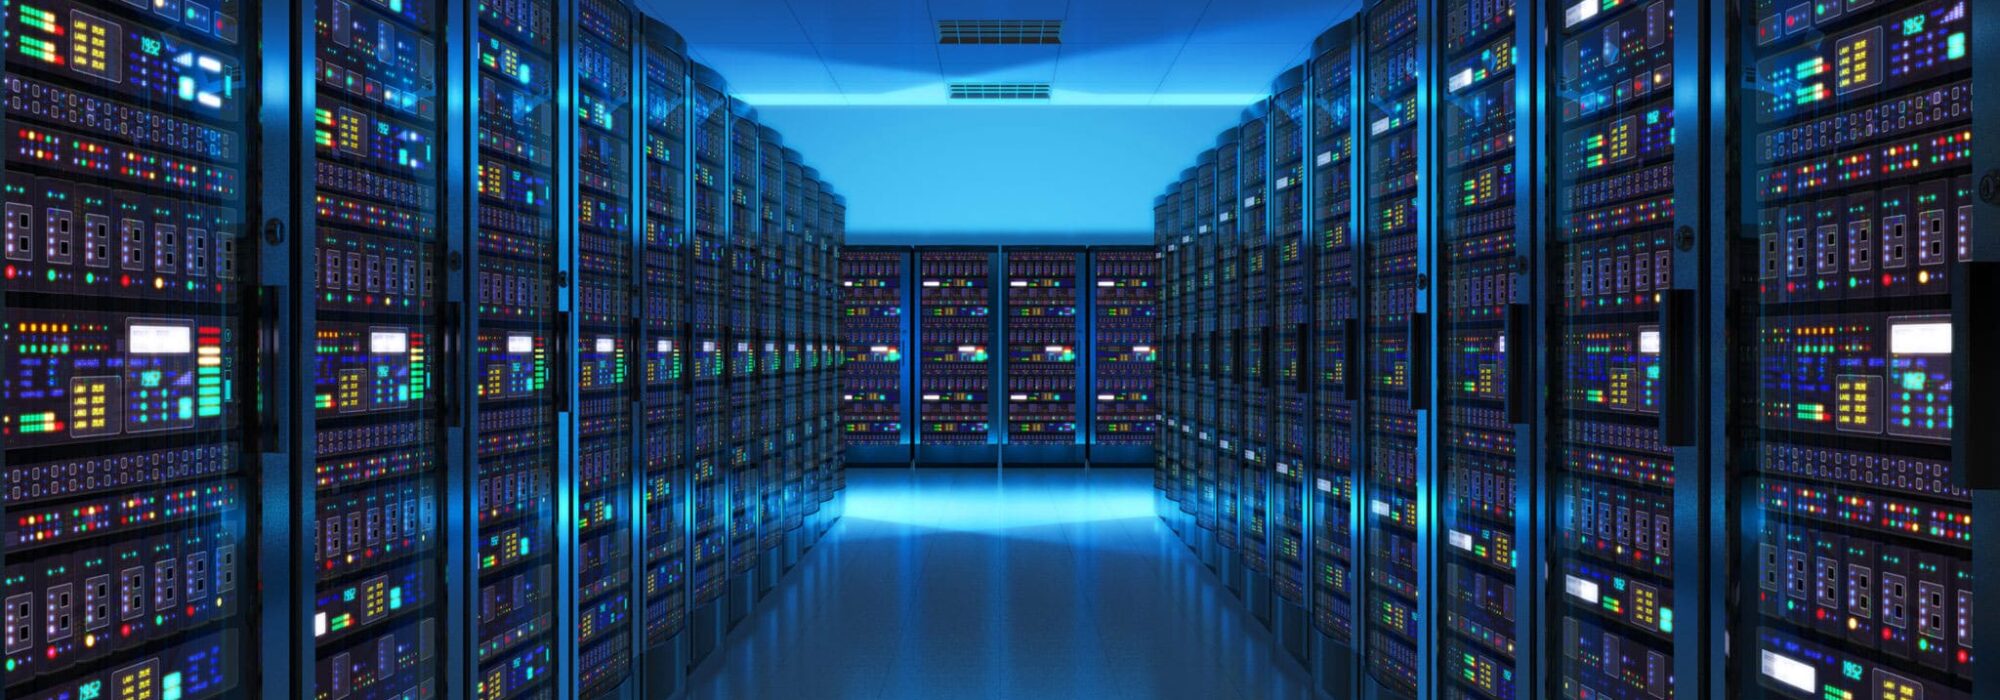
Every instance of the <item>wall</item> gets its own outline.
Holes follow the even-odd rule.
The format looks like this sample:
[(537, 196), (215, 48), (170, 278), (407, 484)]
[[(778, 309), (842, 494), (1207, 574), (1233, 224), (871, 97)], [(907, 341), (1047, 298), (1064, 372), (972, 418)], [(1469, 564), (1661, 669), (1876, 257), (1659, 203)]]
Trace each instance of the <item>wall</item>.
[(1029, 105), (958, 105), (942, 107), (771, 106), (759, 108), (760, 120), (782, 131), (787, 145), (810, 155), (808, 162), (848, 200), (848, 244), (1150, 244), (1153, 225), (1153, 201), (1222, 130), (1238, 123), (1240, 107), (1100, 107)]

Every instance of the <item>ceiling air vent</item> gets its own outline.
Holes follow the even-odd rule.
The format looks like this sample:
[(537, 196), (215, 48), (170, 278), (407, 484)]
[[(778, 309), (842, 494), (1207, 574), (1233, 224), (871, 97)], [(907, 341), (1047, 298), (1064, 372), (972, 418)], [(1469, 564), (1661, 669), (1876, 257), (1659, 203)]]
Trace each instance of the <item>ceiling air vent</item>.
[(947, 45), (1052, 45), (1061, 43), (1062, 20), (939, 20), (938, 25), (939, 43)]
[(954, 100), (1050, 100), (1050, 83), (950, 83), (949, 87), (950, 93), (949, 98)]

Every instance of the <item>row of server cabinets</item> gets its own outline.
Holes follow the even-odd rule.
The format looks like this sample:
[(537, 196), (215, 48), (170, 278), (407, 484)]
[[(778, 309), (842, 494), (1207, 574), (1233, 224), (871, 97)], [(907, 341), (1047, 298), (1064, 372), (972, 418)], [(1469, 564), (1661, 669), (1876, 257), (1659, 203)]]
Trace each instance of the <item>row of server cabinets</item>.
[(1994, 370), (1994, 260), (2000, 260), (2000, 154), (1972, 150), (2000, 129), (2000, 81), (1975, 58), (2000, 52), (2000, 21), (1974, 19), (1970, 0), (1738, 0), (1381, 0), (1322, 35), (1307, 65), (1291, 71), (1157, 201), (1164, 404), (1157, 475), (1164, 517), (1335, 698), (1605, 698), (1964, 699), (2000, 696), (2000, 670), (1975, 664), (1974, 610), (2000, 602), (2000, 561), (1973, 548), (1996, 521)]
[(837, 517), (843, 470), (835, 425), (835, 276), (844, 220), (843, 202), (664, 27), (614, 0), (99, 0), (28, 0), (4, 5), (4, 257), (0, 266), (0, 513), (5, 699), (307, 697), (328, 700), (665, 697)]
[(1155, 330), (1159, 263), (1150, 247), (855, 247), (845, 249), (841, 262), (842, 342), (841, 428), (850, 463), (883, 466), (1050, 465), (1151, 465), (1158, 417)]

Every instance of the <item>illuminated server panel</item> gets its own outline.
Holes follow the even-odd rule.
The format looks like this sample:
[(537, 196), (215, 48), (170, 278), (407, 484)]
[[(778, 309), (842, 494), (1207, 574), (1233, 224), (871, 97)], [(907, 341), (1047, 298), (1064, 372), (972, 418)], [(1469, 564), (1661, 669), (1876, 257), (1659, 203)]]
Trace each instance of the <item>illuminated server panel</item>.
[[(777, 186), (782, 188), (781, 236), (783, 289), (779, 307), (784, 314), (781, 320), (783, 344), (781, 403), (782, 408), (784, 464), (783, 482), (786, 496), (785, 529), (796, 531), (803, 525), (804, 501), (814, 496), (805, 492), (804, 475), (812, 445), (804, 422), (811, 417), (811, 407), (789, 397), (802, 396), (808, 379), (806, 356), (811, 349), (807, 341), (807, 331), (812, 328), (810, 316), (802, 312), (809, 293), (804, 275), (807, 268), (802, 205), (804, 196), (801, 154), (787, 147), (780, 154), (781, 179)], [(791, 539), (801, 545), (803, 533), (796, 533)]]
[(1661, 301), (1673, 285), (1674, 259), (1668, 245), (1674, 206), (1673, 20), (1670, 2), (1591, 1), (1549, 6), (1552, 94), (1549, 168), (1555, 174), (1550, 269), (1551, 329), (1550, 425), (1549, 521), (1554, 530), (1547, 577), (1551, 624), (1551, 681), (1561, 694), (1617, 698), (1673, 698), (1674, 689), (1674, 487), (1685, 476), (1661, 436)]
[(765, 552), (761, 581), (775, 582), (775, 574), (781, 571), (770, 555), (783, 543), (787, 516), (784, 474), (784, 424), (780, 422), (781, 405), (785, 403), (781, 322), (781, 314), (798, 312), (784, 305), (782, 278), (786, 242), (783, 219), (784, 177), (782, 138), (767, 126), (756, 129), (758, 155), (755, 166), (759, 198), (757, 227), (762, 241), (755, 251), (756, 283), (759, 300), (754, 316), (757, 332), (756, 399), (753, 453), (759, 474), (760, 491), (757, 524), (758, 547)]
[[(804, 249), (802, 261), (802, 294), (813, 301), (806, 304), (810, 308), (838, 293), (830, 286), (829, 273), (837, 274), (837, 266), (830, 267), (823, 236), (822, 222), (825, 218), (824, 185), (817, 170), (801, 164), (799, 197), (801, 242)], [(831, 486), (826, 481), (821, 459), (826, 441), (840, 438), (832, 425), (823, 423), (814, 416), (820, 407), (814, 400), (804, 401), (809, 416), (804, 425), (801, 439), (808, 448), (802, 463), (801, 486), (803, 494), (810, 494), (802, 502), (802, 519), (816, 523), (824, 523), (821, 513), (821, 498)], [(804, 368), (807, 378), (801, 387), (810, 390), (828, 370), (830, 360), (825, 342), (829, 319), (823, 320), (809, 311), (806, 316), (807, 333), (811, 338)], [(805, 542), (811, 542), (817, 527), (808, 527)]]
[(1355, 530), (1354, 429), (1362, 382), (1355, 376), (1359, 337), (1356, 284), (1355, 211), (1352, 202), (1354, 175), (1354, 24), (1346, 21), (1316, 39), (1311, 67), (1312, 104), (1309, 110), (1312, 162), (1309, 245), (1314, 359), (1306, 364), (1314, 386), (1311, 447), (1311, 532), (1313, 548), (1309, 565), (1313, 628), (1322, 639), (1320, 667), (1341, 670), (1323, 679), (1322, 687), (1335, 696), (1352, 692), (1353, 679), (1346, 656), (1354, 645), (1355, 565)]
[(1119, 249), (1095, 249), (1091, 254), (1092, 329), (1089, 344), (1093, 363), (1088, 400), (1092, 401), (1089, 456), (1093, 464), (1138, 464), (1148, 462), (1156, 439), (1163, 434), (1160, 426), (1163, 335), (1158, 327), (1162, 285), (1160, 260), (1151, 248)]
[(729, 113), (722, 79), (704, 66), (695, 65), (693, 100), (692, 231), (689, 308), (691, 316), (689, 414), (691, 481), (691, 608), (704, 615), (694, 641), (705, 643), (720, 633), (709, 606), (726, 593), (727, 533), (730, 514), (725, 475), (727, 438), (725, 381), (726, 287), (729, 279), (727, 242), (728, 188), (727, 174)]
[(1521, 572), (1520, 540), (1534, 535), (1519, 520), (1534, 514), (1516, 511), (1533, 470), (1524, 467), (1516, 446), (1528, 443), (1525, 399), (1510, 401), (1515, 381), (1533, 383), (1512, 371), (1527, 354), (1510, 354), (1510, 345), (1526, 351), (1527, 307), (1515, 292), (1526, 271), (1517, 262), (1529, 249), (1515, 242), (1533, 204), (1517, 166), (1515, 142), (1530, 113), (1516, 101), (1517, 7), (1513, 0), (1446, 0), (1438, 23), (1441, 67), (1431, 79), (1438, 94), (1438, 178), (1433, 187), (1438, 212), (1435, 241), (1445, 301), (1440, 323), (1436, 466), (1442, 546), (1436, 548), (1441, 589), (1435, 650), (1441, 698), (1506, 700), (1531, 697), (1521, 665), (1528, 613), (1517, 609), (1519, 591), (1532, 590), (1532, 580)]
[[(841, 338), (845, 364), (841, 371), (841, 436), (857, 462), (905, 463), (909, 460), (907, 419), (908, 397), (903, 390), (908, 380), (904, 352), (908, 318), (904, 316), (909, 258), (908, 250), (849, 249), (841, 258)], [(884, 455), (878, 461), (867, 456)]]
[(1737, 417), (1742, 436), (1740, 575), (1730, 579), (1742, 608), (1738, 633), (1754, 645), (1733, 692), (1757, 698), (1906, 697), (1957, 700), (1993, 693), (1974, 689), (1972, 496), (1951, 466), (1953, 321), (1949, 274), (1970, 257), (1975, 193), (1971, 171), (1973, 2), (1933, 0), (1924, 2), (1830, 4), (1797, 8), (1745, 0), (1734, 48), (1753, 81), (1740, 86), (1739, 238), (1731, 242), (1755, 268), (1738, 281), (1735, 305), (1752, 304), (1738, 331), (1751, 346), (1738, 356), (1747, 394)]
[(1179, 311), (1178, 293), (1179, 233), (1175, 222), (1178, 183), (1169, 186), (1167, 193), (1156, 197), (1154, 205), (1154, 252), (1159, 274), (1159, 305), (1157, 313), (1158, 342), (1159, 426), (1152, 444), (1155, 451), (1153, 459), (1157, 509), (1165, 521), (1175, 524), (1181, 495), (1179, 484), (1180, 437), (1182, 418), (1179, 409), (1182, 352), (1180, 348), (1181, 326), (1184, 317)]
[(1365, 326), (1361, 373), (1365, 388), (1364, 494), (1369, 506), (1364, 518), (1366, 568), (1364, 669), (1386, 697), (1417, 697), (1422, 638), (1420, 611), (1419, 494), (1418, 464), (1420, 455), (1419, 404), (1412, 404), (1425, 379), (1424, 321), (1418, 305), (1419, 248), (1424, 238), (1417, 208), (1420, 134), (1417, 119), (1418, 67), (1423, 51), (1418, 38), (1419, 10), (1416, 0), (1389, 0), (1366, 14), (1365, 134), (1362, 152), (1365, 291)]
[(747, 574), (759, 560), (756, 543), (762, 486), (757, 457), (760, 377), (757, 371), (759, 337), (756, 322), (762, 308), (760, 251), (762, 232), (759, 222), (757, 128), (754, 109), (734, 98), (728, 99), (728, 227), (722, 337), (726, 355), (724, 376), (727, 401), (725, 464), (728, 501), (727, 513), (728, 569), (731, 577)]
[[(1268, 101), (1248, 109), (1240, 126), (1235, 199), (1222, 199), (1231, 189), (1222, 182), (1226, 159), (1218, 157), (1217, 219), (1234, 210), (1236, 244), (1222, 253), (1226, 262), (1233, 254), (1235, 266), (1224, 265), (1221, 313), (1231, 336), (1224, 344), (1222, 439), (1223, 482), (1227, 482), (1228, 466), (1233, 460), (1237, 474), (1235, 506), (1241, 562), (1256, 579), (1246, 587), (1246, 599), (1258, 619), (1268, 618), (1271, 547), (1269, 503), (1272, 463), (1272, 361), (1267, 355), (1275, 318), (1272, 233), (1268, 213), (1270, 174)], [(1229, 225), (1223, 224), (1223, 245), (1228, 246)]]
[(578, 292), (575, 301), (578, 409), (575, 421), (575, 543), (570, 553), (574, 575), (576, 695), (587, 698), (615, 693), (632, 672), (634, 468), (636, 378), (631, 360), (635, 351), (633, 202), (637, 165), (629, 135), (634, 131), (632, 10), (614, 0), (576, 0), (577, 24), (569, 47), (576, 80), (572, 161), (574, 169)]
[(1273, 587), (1277, 603), (1271, 624), (1284, 650), (1303, 661), (1308, 651), (1306, 611), (1307, 601), (1306, 480), (1309, 469), (1312, 385), (1309, 364), (1311, 305), (1305, 225), (1308, 96), (1303, 66), (1280, 77), (1270, 103), (1267, 189), (1271, 200), (1266, 209), (1271, 232), (1270, 257), (1273, 286), (1271, 324), (1265, 333), (1264, 350), (1275, 362), (1265, 368), (1264, 384), (1269, 388), (1272, 438), (1266, 502)]
[(928, 251), (918, 252), (919, 276), (918, 301), (921, 314), (919, 384), (919, 463), (938, 461), (992, 463), (992, 451), (987, 449), (993, 428), (993, 363), (990, 353), (994, 332), (992, 274), (992, 250)]
[[(1175, 225), (1179, 233), (1181, 291), (1179, 295), (1185, 360), (1179, 413), (1183, 416), (1180, 437), (1182, 455), (1179, 465), (1183, 537), (1194, 543), (1214, 528), (1214, 481), (1212, 453), (1213, 436), (1201, 403), (1214, 396), (1211, 347), (1213, 319), (1201, 313), (1205, 300), (1212, 301), (1213, 274), (1212, 269), (1212, 184), (1204, 207), (1200, 182), (1200, 160), (1197, 166), (1183, 171), (1177, 194)], [(1214, 155), (1212, 150), (1202, 157), (1212, 163)]]
[(442, 494), (445, 456), (439, 400), (456, 386), (437, 370), (451, 307), (439, 306), (444, 242), (440, 231), (440, 36), (447, 24), (437, 6), (322, 0), (314, 3), (313, 230), (309, 274), (315, 319), (312, 345), (313, 387), (314, 582), (313, 591), (314, 687), (319, 697), (384, 698), (436, 694), (443, 660), (439, 623), (444, 596)]
[(1194, 221), (1202, 287), (1195, 311), (1203, 326), (1207, 359), (1205, 384), (1195, 398), (1200, 421), (1202, 444), (1198, 455), (1203, 497), (1197, 523), (1211, 531), (1220, 551), (1224, 574), (1241, 577), (1235, 550), (1238, 541), (1237, 484), (1241, 469), (1241, 407), (1236, 378), (1239, 369), (1237, 340), (1242, 324), (1240, 275), (1241, 247), (1237, 232), (1236, 206), (1238, 150), (1237, 131), (1232, 128), (1222, 139), (1211, 160), (1198, 164)]
[(822, 221), (819, 240), (818, 263), (813, 279), (819, 292), (815, 300), (816, 346), (822, 359), (818, 372), (817, 388), (814, 392), (816, 422), (819, 428), (818, 455), (826, 475), (820, 491), (820, 502), (830, 504), (830, 517), (822, 521), (822, 528), (830, 526), (832, 519), (839, 517), (842, 502), (835, 499), (846, 487), (846, 453), (836, 431), (839, 406), (837, 397), (841, 356), (838, 350), (837, 326), (838, 288), (835, 282), (846, 236), (846, 198), (833, 193), (831, 185), (822, 185)]
[(1080, 369), (1078, 359), (1081, 336), (1078, 317), (1081, 252), (1073, 250), (1022, 250), (1005, 252), (1006, 280), (1005, 296), (1006, 377), (1007, 459), (1081, 464), (1082, 454), (1078, 446)]
[[(647, 20), (641, 45), (644, 152), (641, 169), (644, 203), (641, 229), (641, 374), (643, 511), (640, 620), (649, 661), (668, 653), (686, 625), (687, 608), (690, 469), (688, 465), (687, 353), (689, 270), (688, 130), (690, 107), (686, 85), (689, 71), (683, 38), (663, 24)], [(675, 678), (681, 670), (668, 663), (647, 663), (647, 672)], [(648, 691), (659, 684), (647, 682)]]
[(479, 382), (475, 409), (476, 563), (469, 607), (474, 613), (474, 696), (483, 700), (554, 694), (558, 599), (555, 486), (559, 460), (556, 431), (558, 402), (567, 402), (569, 391), (556, 391), (550, 366), (563, 367), (557, 338), (566, 330), (557, 312), (554, 278), (560, 249), (554, 197), (557, 127), (562, 118), (555, 106), (555, 83), (567, 81), (555, 73), (556, 8), (547, 0), (508, 2), (481, 0), (472, 56), (477, 67), (476, 224), (477, 329), (474, 348)]
[(4, 318), (0, 318), (0, 449), (4, 449), (4, 556), (4, 694), (21, 698), (75, 698), (113, 686), (132, 696), (178, 692), (187, 699), (247, 695), (248, 612), (257, 608), (249, 553), (256, 545), (254, 509), (245, 506), (258, 486), (244, 472), (246, 423), (235, 407), (248, 397), (243, 297), (250, 243), (241, 240), (246, 203), (246, 152), (254, 146), (240, 81), (260, 79), (245, 69), (244, 5), (226, 1), (185, 16), (151, 13), (127, 3), (57, 1), (9, 5), (5, 13), (6, 140), (4, 190)]

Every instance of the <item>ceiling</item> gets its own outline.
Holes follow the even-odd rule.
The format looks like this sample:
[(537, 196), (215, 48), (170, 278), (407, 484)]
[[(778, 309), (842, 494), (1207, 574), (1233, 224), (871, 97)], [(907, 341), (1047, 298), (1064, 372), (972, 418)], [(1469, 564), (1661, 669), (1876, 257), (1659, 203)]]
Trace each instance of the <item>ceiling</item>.
[[(1361, 0), (637, 0), (648, 13), (674, 26), (688, 41), (694, 57), (725, 75), (734, 94), (758, 106), (913, 106), (946, 104), (946, 82), (1050, 82), (1051, 98), (1036, 105), (1157, 106), (1245, 105), (1266, 95), (1272, 79), (1286, 69), (1304, 62), (1313, 39), (1337, 20), (1354, 14)], [(938, 45), (936, 21), (968, 19), (1064, 20), (1060, 45), (968, 46)]]

